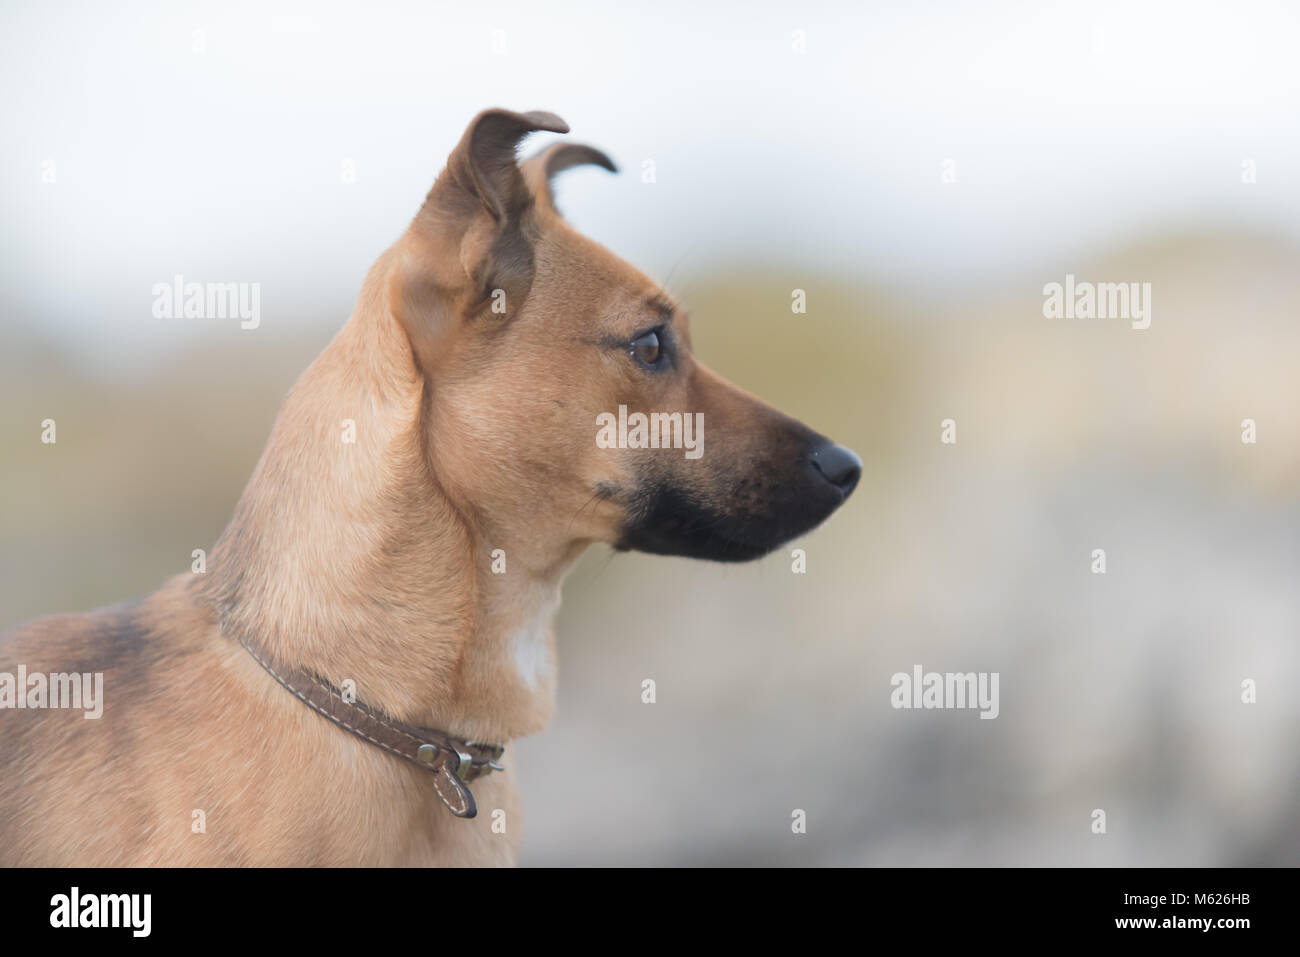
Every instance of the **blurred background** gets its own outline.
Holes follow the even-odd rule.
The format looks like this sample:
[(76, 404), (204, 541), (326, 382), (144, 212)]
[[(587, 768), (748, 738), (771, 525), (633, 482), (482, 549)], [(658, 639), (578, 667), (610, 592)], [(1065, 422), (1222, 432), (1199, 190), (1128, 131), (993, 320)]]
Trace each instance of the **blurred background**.
[[(662, 0), (643, 9), (571, 2), (562, 14), (530, 4), (4, 3), (0, 48), (0, 305), (0, 629), (41, 613), (88, 608), (149, 591), (217, 538), (259, 454), (282, 396), (346, 318), (366, 268), (406, 225), (471, 115), (489, 105), (553, 110), (622, 165), (622, 175), (575, 169), (558, 184), (559, 201), (573, 224), (663, 281), (691, 310), (697, 352), (719, 372), (863, 454), (862, 487), (828, 526), (803, 539), (808, 572), (793, 575), (788, 548), (756, 564), (729, 567), (592, 550), (569, 582), (558, 621), (561, 693), (552, 729), (513, 748), (526, 808), (524, 864), (1254, 865), (1300, 863), (1298, 578), (1300, 563), (1300, 11), (1286, 3), (752, 3), (730, 10)], [(920, 663), (926, 670), (1000, 673), (1000, 716), (892, 709), (890, 676)], [(1152, 284), (1152, 326), (1136, 331), (1121, 319), (1044, 319), (1043, 286), (1070, 273), (1082, 280)], [(262, 284), (262, 323), (153, 317), (153, 284), (187, 280)], [(40, 443), (44, 418), (58, 420), (58, 445)], [(956, 420), (958, 443), (940, 444), (940, 420)], [(807, 291), (807, 315), (791, 314), (791, 290)], [(643, 679), (657, 681), (658, 703), (641, 703)], [(807, 811), (807, 834), (791, 833), (792, 810)], [(1107, 574), (1091, 573), (1093, 549), (1106, 549)], [(1245, 678), (1258, 682), (1258, 703), (1240, 702)], [(1090, 833), (1095, 808), (1107, 811), (1107, 834)], [(1240, 441), (1244, 418), (1257, 422), (1258, 443)]]

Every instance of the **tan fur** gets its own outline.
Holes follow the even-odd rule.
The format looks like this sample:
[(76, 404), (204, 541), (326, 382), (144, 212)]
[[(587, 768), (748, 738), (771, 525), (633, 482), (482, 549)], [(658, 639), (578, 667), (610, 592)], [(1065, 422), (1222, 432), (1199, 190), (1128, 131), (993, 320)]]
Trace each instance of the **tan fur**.
[[(202, 575), (179, 575), (137, 605), (42, 619), (12, 633), (0, 647), (0, 671), (104, 671), (106, 705), (98, 722), (69, 711), (0, 712), (0, 863), (68, 865), (458, 865), (514, 862), (523, 828), (508, 744), (547, 725), (555, 697), (554, 614), (563, 577), (589, 542), (614, 542), (631, 506), (632, 463), (628, 451), (596, 448), (594, 417), (619, 405), (706, 411), (714, 457), (745, 461), (782, 416), (700, 367), (683, 347), (681, 373), (661, 380), (637, 374), (621, 353), (597, 347), (602, 338), (629, 337), (652, 319), (656, 284), (563, 223), (534, 167), (524, 169), (535, 199), (514, 222), (532, 253), (531, 270), (492, 261), (497, 222), (455, 190), (457, 154), (407, 234), (371, 268), (349, 322), (299, 380), (283, 406), (263, 456)], [(249, 635), (281, 663), (310, 669), (335, 682), (353, 679), (360, 699), (404, 721), (507, 747), (507, 771), (474, 781), (478, 819), (456, 820), (435, 798), (430, 775), (353, 737), (317, 716), (272, 681), (230, 636)], [(511, 300), (509, 316), (484, 311), (472, 277), (497, 267)], [(711, 484), (705, 464), (685, 480), (716, 499), (743, 493)], [(507, 574), (492, 574), (492, 550), (505, 550)], [(190, 830), (195, 808), (206, 813), (206, 834)], [(491, 833), (496, 809), (506, 811), (506, 834)], [(356, 444), (341, 441), (344, 420), (355, 421)]]

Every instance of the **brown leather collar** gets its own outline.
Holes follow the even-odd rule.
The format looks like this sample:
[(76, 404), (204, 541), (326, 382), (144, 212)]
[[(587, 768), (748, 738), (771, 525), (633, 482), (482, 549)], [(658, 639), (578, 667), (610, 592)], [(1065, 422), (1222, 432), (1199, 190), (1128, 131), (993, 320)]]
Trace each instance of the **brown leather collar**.
[(504, 750), (503, 746), (479, 744), (452, 737), (440, 731), (415, 727), (395, 720), (359, 702), (349, 702), (340, 690), (315, 674), (299, 669), (277, 669), (253, 646), (241, 636), (237, 636), (240, 644), (277, 682), (319, 714), (345, 730), (390, 753), (407, 760), (432, 773), (436, 794), (455, 816), (472, 819), (477, 813), (476, 802), (465, 782), (495, 771), (505, 771), (499, 762)]

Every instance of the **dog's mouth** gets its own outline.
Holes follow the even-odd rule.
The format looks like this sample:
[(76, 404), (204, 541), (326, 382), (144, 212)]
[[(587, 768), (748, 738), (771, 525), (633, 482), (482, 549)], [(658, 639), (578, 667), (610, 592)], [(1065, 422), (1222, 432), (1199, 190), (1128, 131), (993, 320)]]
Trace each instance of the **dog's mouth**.
[(816, 527), (833, 513), (853, 492), (861, 475), (861, 461), (852, 451), (823, 440), (806, 457), (802, 466), (793, 476), (760, 471), (735, 479), (725, 491), (711, 497), (661, 481), (644, 486), (631, 505), (627, 522), (615, 548), (727, 562), (742, 562), (757, 559)]
[(615, 545), (615, 549), (733, 562), (754, 560), (767, 554), (790, 537), (776, 537), (769, 533), (756, 538), (757, 525), (745, 528), (743, 519), (711, 508), (688, 495), (669, 487), (660, 487), (645, 495), (643, 509), (627, 525)]

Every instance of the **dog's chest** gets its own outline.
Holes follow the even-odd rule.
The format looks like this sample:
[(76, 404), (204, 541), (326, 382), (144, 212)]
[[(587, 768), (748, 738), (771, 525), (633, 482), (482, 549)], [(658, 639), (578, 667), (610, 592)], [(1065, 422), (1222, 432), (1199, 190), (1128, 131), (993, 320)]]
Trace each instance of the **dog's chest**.
[(507, 659), (514, 678), (524, 689), (533, 692), (554, 687), (556, 667), (552, 624), (559, 602), (559, 593), (557, 589), (541, 594), (509, 629), (506, 645)]

